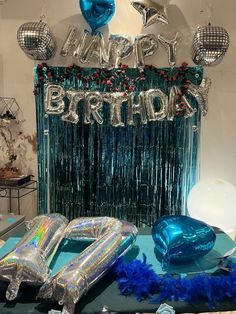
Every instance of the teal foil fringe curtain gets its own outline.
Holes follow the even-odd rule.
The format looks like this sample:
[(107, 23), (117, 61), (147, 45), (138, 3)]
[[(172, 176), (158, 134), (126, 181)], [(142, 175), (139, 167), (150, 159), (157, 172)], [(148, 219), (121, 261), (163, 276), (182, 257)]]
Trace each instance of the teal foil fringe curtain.
[[(112, 216), (130, 221), (139, 226), (150, 225), (159, 217), (164, 215), (186, 213), (186, 204), (188, 194), (193, 185), (197, 182), (199, 173), (199, 153), (201, 118), (201, 114), (196, 102), (191, 96), (187, 96), (193, 106), (198, 109), (195, 115), (186, 119), (180, 116), (174, 118), (174, 121), (164, 121), (150, 122), (146, 125), (142, 125), (139, 116), (135, 117), (137, 126), (113, 127), (109, 120), (109, 105), (104, 103), (103, 110), (104, 123), (100, 126), (96, 122), (91, 125), (82, 124), (82, 106), (78, 106), (80, 113), (80, 122), (76, 125), (61, 121), (60, 116), (50, 115), (45, 115), (44, 108), (45, 79), (53, 83), (59, 83), (66, 89), (77, 89), (105, 92), (122, 90), (121, 80), (116, 74), (119, 69), (114, 69), (109, 72), (113, 80), (113, 85), (103, 84), (102, 80), (103, 70), (87, 68), (72, 70), (68, 74), (68, 68), (58, 67), (47, 67), (50, 75), (43, 77), (35, 67), (35, 74), (37, 121), (39, 176), (39, 213), (56, 212), (63, 214), (70, 219), (80, 216)], [(172, 80), (167, 80), (165, 76), (173, 76), (181, 69), (177, 68), (158, 69), (151, 67), (144, 69), (143, 75), (146, 80), (139, 80), (140, 74), (138, 69), (124, 69), (126, 76), (134, 86), (135, 93), (158, 87), (168, 95), (171, 86), (175, 85), (182, 86), (187, 79), (197, 86), (201, 83), (203, 72), (202, 68), (189, 67), (185, 69), (185, 76)], [(98, 70), (101, 81), (91, 79)], [(123, 108), (122, 115), (124, 122), (126, 113)]]

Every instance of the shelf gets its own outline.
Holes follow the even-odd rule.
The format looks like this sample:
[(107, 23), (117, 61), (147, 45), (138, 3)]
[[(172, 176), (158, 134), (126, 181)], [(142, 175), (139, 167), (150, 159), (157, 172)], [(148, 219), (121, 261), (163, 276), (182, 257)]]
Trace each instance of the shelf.
[(12, 210), (12, 201), (13, 199), (17, 199), (17, 203), (18, 213), (20, 216), (20, 204), (21, 198), (22, 198), (38, 190), (38, 183), (36, 180), (32, 180), (30, 181), (25, 183), (19, 186), (1, 186), (0, 184), (0, 198), (5, 198), (10, 200), (10, 207), (9, 211), (11, 214)]
[(34, 189), (31, 187), (30, 186), (34, 184), (37, 186), (37, 181), (35, 180), (31, 180), (21, 185), (17, 186), (12, 186), (0, 185), (0, 191), (2, 190), (6, 190), (6, 189), (10, 190), (14, 190), (29, 189)]

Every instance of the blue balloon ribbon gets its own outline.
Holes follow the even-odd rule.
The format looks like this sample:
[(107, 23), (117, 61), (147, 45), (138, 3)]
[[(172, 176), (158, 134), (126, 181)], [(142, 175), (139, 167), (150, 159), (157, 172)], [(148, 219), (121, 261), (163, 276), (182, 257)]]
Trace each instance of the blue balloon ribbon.
[(91, 28), (93, 33), (96, 33), (97, 29), (98, 29), (106, 25), (112, 18), (115, 12), (115, 4), (114, 0), (80, 0), (80, 3), (81, 11), (86, 21), (87, 21)]
[(164, 216), (157, 220), (153, 226), (152, 233), (153, 239), (155, 243), (157, 256), (160, 255), (162, 262), (162, 268), (165, 272), (167, 270), (170, 262), (179, 263), (187, 262), (205, 255), (214, 247), (216, 236), (213, 229), (205, 223), (195, 219), (186, 216), (176, 215), (171, 216)]

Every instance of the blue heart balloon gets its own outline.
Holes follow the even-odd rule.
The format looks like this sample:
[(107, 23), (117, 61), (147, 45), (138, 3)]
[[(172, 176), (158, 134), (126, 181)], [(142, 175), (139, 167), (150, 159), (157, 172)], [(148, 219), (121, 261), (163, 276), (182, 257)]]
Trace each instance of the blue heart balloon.
[(155, 244), (157, 253), (161, 256), (162, 262), (162, 268), (165, 272), (167, 270), (170, 262), (177, 263), (181, 263), (190, 261), (203, 256), (209, 252), (214, 246), (216, 238), (215, 232), (210, 226), (203, 222), (186, 216), (175, 215), (173, 216), (164, 216), (157, 220), (153, 226), (152, 230), (152, 234)]
[(91, 27), (92, 31), (93, 32), (105, 25), (111, 20), (114, 14), (115, 10), (115, 4), (114, 0), (80, 0), (80, 3), (81, 11), (85, 19)]

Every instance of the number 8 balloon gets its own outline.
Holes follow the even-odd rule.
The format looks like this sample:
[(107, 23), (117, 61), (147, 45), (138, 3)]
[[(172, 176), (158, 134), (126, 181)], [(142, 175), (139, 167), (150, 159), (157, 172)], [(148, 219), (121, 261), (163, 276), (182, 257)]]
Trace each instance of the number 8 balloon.
[(90, 26), (92, 30), (92, 33), (96, 33), (97, 29), (98, 29), (106, 25), (112, 18), (114, 14), (115, 10), (115, 5), (114, 0), (80, 0), (80, 6), (82, 14)]

